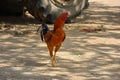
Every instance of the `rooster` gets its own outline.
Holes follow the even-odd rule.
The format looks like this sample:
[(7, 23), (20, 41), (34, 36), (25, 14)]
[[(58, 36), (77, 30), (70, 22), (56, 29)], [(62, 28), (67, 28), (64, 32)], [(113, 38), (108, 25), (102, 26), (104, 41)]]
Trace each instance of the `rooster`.
[(49, 29), (46, 23), (44, 22), (42, 22), (42, 27), (40, 28), (42, 28), (40, 32), (41, 32), (41, 40), (46, 42), (50, 55), (51, 59), (51, 62), (52, 66), (55, 66), (56, 60), (56, 53), (60, 48), (62, 44), (63, 40), (64, 42), (65, 36), (66, 36), (64, 31), (63, 28), (66, 20), (68, 16), (68, 14), (69, 13), (65, 12), (63, 13), (55, 20), (54, 25), (54, 26), (53, 30), (49, 30)]

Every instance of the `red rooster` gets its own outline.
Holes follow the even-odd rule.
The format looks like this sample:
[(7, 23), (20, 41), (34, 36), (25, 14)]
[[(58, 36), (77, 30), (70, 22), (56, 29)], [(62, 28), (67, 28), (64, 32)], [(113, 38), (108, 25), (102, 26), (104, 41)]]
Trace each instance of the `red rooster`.
[[(69, 13), (65, 12), (63, 13), (58, 17), (54, 23), (54, 29), (53, 30), (49, 30), (49, 29), (46, 23), (43, 22), (42, 25), (41, 36), (42, 42), (44, 39), (46, 43), (50, 54), (52, 65), (53, 66), (55, 66), (56, 60), (56, 53), (59, 49), (61, 47), (63, 40), (64, 42), (65, 37), (65, 33), (63, 29), (64, 25), (65, 22), (68, 16), (68, 14)], [(54, 55), (53, 53), (54, 51)]]

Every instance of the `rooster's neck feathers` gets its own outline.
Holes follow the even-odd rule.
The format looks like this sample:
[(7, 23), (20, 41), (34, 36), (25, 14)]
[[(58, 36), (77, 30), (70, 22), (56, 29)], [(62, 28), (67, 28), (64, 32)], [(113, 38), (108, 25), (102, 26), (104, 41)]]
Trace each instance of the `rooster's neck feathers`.
[(65, 12), (61, 14), (56, 20), (54, 24), (54, 30), (58, 29), (56, 28), (60, 28), (64, 27), (64, 24), (68, 16), (68, 14), (69, 13)]

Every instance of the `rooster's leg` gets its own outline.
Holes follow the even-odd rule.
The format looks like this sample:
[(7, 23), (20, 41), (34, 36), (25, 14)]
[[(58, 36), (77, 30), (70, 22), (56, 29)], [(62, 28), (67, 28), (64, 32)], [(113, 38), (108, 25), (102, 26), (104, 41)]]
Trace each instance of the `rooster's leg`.
[(52, 64), (52, 66), (54, 66), (53, 55), (53, 46), (49, 45), (47, 45), (49, 50), (50, 55)]
[(50, 55), (51, 59), (53, 56), (53, 46), (52, 46), (48, 44), (47, 45)]
[(54, 65), (57, 61), (56, 60), (56, 53), (59, 49), (61, 46), (61, 44), (60, 44), (56, 46), (55, 47), (55, 52), (53, 56)]

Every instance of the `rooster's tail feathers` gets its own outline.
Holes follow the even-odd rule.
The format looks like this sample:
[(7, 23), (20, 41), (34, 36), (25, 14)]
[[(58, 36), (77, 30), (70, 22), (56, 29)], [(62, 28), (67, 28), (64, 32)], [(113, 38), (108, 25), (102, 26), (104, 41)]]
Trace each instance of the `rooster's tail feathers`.
[(44, 37), (43, 32), (41, 29), (40, 36), (42, 41), (44, 41)]
[(43, 22), (41, 26), (41, 28), (42, 28), (40, 33), (41, 35), (41, 40), (44, 41), (44, 37), (49, 30), (49, 29), (46, 23)]

